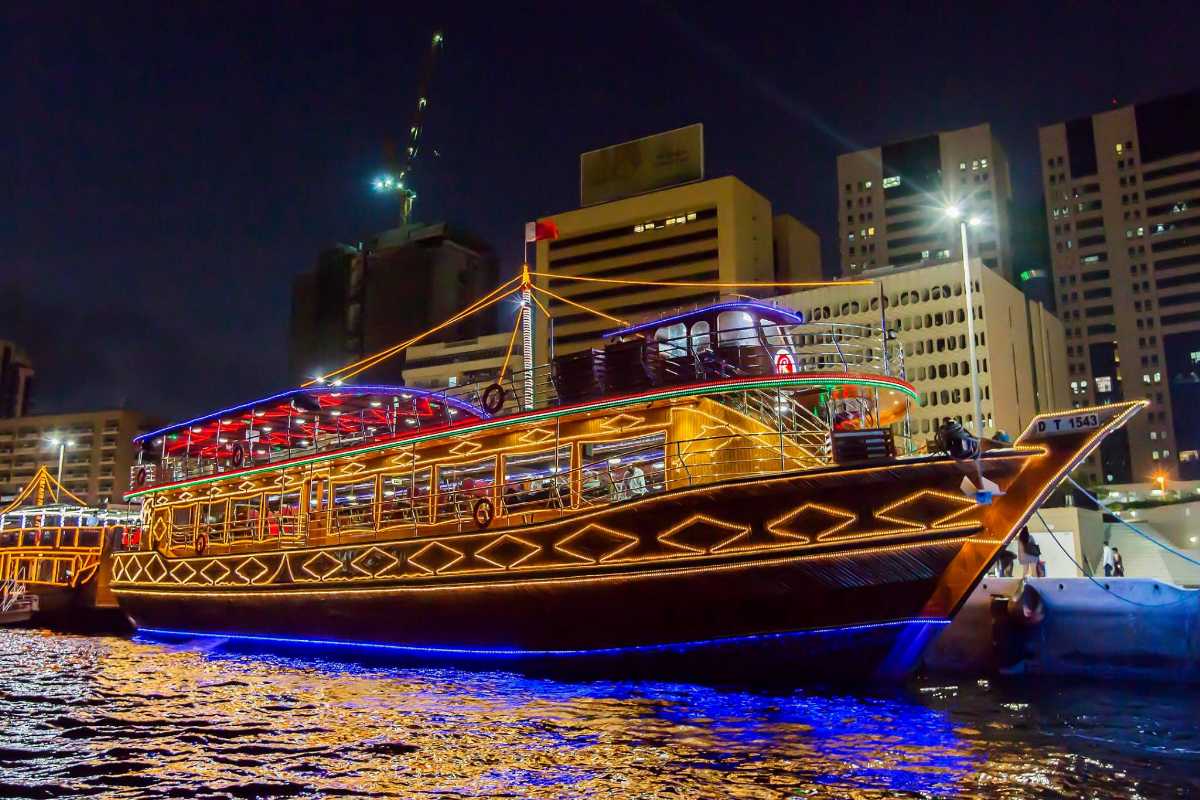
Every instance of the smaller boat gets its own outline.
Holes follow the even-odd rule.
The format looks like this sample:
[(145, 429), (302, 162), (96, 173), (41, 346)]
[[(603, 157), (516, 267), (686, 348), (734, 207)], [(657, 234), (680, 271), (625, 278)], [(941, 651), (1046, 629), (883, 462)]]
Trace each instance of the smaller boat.
[(39, 609), (38, 596), (26, 594), (24, 584), (14, 581), (7, 581), (0, 585), (0, 625), (7, 625), (28, 622)]
[(0, 586), (4, 587), (0, 604), (0, 624), (32, 622), (70, 628), (91, 628), (107, 622), (119, 623), (124, 620), (108, 587), (109, 556), (114, 549), (137, 546), (139, 511), (125, 507), (99, 507), (89, 505), (61, 485), (43, 465), (13, 502), (0, 509)]

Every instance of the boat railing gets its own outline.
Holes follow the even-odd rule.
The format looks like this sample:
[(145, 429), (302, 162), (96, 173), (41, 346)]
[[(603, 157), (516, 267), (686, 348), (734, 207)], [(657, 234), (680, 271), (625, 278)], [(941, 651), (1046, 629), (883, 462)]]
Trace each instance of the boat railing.
[[(312, 504), (303, 513), (248, 515), (244, 518), (201, 518), (191, 535), (183, 528), (173, 530), (169, 546), (179, 554), (192, 554), (198, 532), (204, 535), (209, 553), (256, 551), (353, 542), (371, 538), (408, 538), (447, 527), (467, 532), (488, 524), (510, 526), (534, 523), (666, 492), (747, 478), (758, 479), (833, 465), (828, 431), (821, 433), (803, 409), (780, 412), (779, 421), (797, 421), (798, 426), (771, 429), (764, 425), (730, 425), (726, 432), (667, 442), (664, 434), (647, 434), (627, 443), (609, 443), (604, 451), (562, 447), (559, 462), (544, 453), (527, 462), (513, 464), (502, 454), (472, 467), (474, 477), (449, 479), (435, 471), (400, 481), (366, 479), (358, 491), (337, 496), (331, 503)], [(911, 450), (900, 436), (896, 450)], [(769, 402), (769, 397), (758, 397), (752, 402)], [(572, 449), (581, 463), (571, 463)]]

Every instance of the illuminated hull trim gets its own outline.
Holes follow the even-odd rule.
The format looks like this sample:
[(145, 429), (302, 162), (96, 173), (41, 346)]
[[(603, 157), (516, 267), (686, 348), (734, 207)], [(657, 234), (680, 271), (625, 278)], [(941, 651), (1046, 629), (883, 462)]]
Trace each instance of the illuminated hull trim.
[(906, 626), (942, 626), (951, 623), (948, 619), (920, 617), (782, 632), (775, 632), (661, 644), (649, 644), (587, 649), (552, 649), (540, 650), (460, 648), (440, 646), (425, 646), (251, 634), (219, 633), (138, 627), (136, 632), (153, 637), (220, 639), (254, 643), (346, 648), (425, 656), (440, 656), (464, 658), (487, 658), (492, 657), (513, 659), (557, 657), (592, 657), (647, 653), (675, 653), (698, 649), (774, 641), (806, 636), (832, 635)]

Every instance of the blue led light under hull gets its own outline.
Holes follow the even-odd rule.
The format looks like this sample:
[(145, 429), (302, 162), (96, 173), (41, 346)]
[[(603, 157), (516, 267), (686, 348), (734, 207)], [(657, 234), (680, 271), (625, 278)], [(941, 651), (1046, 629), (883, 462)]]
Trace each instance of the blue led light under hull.
[(584, 658), (641, 654), (678, 654), (693, 650), (735, 648), (740, 645), (764, 644), (802, 637), (831, 636), (891, 628), (917, 627), (924, 630), (949, 624), (949, 620), (929, 618), (910, 618), (889, 621), (779, 633), (760, 634), (663, 644), (656, 644), (590, 649), (553, 649), (535, 650), (407, 645), (267, 635), (219, 633), (139, 627), (137, 632), (149, 638), (195, 639), (199, 638), (252, 643), (354, 649), (402, 655), (453, 658), (535, 659), (574, 657)]

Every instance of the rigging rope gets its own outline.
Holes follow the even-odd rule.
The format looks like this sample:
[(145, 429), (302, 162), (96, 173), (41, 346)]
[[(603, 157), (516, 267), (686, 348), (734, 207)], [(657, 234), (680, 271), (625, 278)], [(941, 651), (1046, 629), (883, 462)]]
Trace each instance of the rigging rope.
[(684, 282), (616, 279), (566, 275), (537, 272), (530, 272), (531, 275), (559, 280), (569, 280), (587, 282), (626, 285), (669, 287), (708, 288), (814, 288), (830, 286), (863, 286), (876, 284), (871, 280), (835, 281), (782, 282), (750, 282), (746, 283), (730, 282)]

